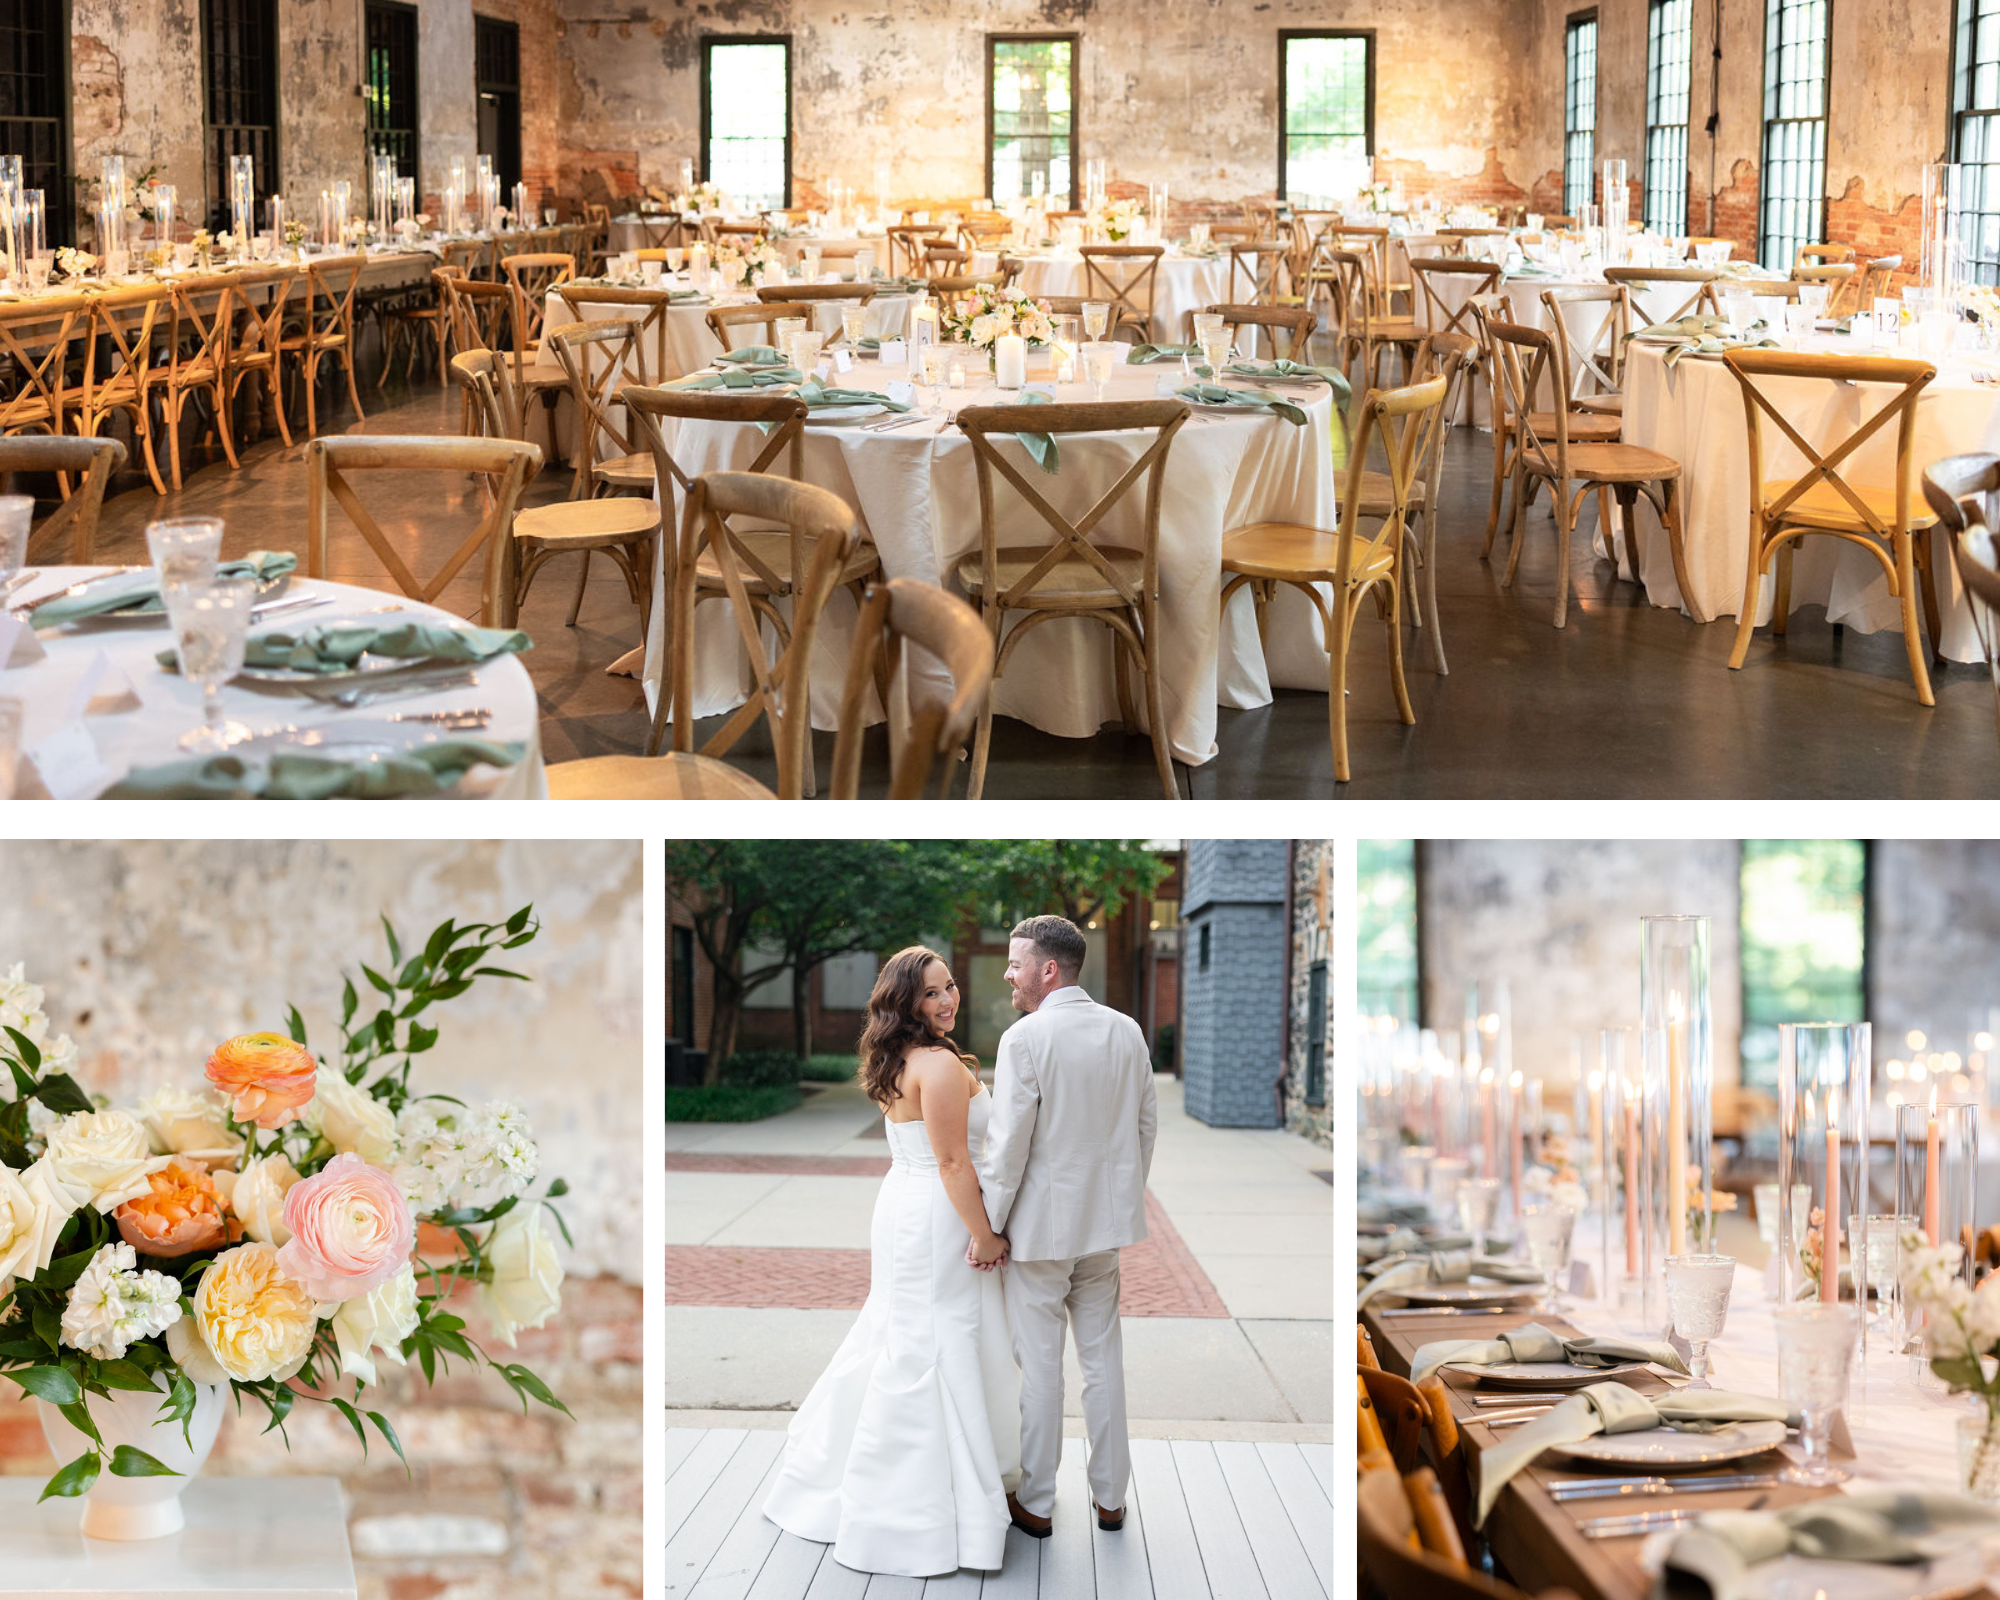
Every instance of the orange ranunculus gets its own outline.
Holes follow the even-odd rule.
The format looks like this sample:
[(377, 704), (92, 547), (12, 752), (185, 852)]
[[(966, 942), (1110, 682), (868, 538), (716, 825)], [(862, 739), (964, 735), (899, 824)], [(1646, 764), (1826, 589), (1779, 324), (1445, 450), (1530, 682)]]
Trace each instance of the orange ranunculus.
[(209, 1082), (234, 1097), (233, 1114), (238, 1121), (254, 1121), (260, 1128), (273, 1129), (293, 1119), (294, 1114), (314, 1097), (316, 1064), (310, 1052), (287, 1037), (269, 1033), (255, 1033), (232, 1038), (215, 1049), (204, 1071)]
[(125, 1202), (113, 1213), (122, 1236), (137, 1252), (154, 1257), (180, 1257), (224, 1243), (228, 1235), (228, 1223), (216, 1185), (201, 1163), (176, 1157), (164, 1169), (148, 1175), (152, 1192)]

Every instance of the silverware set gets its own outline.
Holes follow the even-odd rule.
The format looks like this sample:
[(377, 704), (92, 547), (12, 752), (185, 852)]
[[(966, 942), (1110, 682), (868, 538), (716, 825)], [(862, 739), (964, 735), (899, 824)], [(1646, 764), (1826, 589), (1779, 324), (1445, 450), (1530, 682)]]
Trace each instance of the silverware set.
[(1562, 1502), (1600, 1498), (1617, 1498), (1727, 1491), (1770, 1487), (1782, 1481), (1775, 1473), (1710, 1476), (1678, 1479), (1656, 1476), (1620, 1477), (1569, 1480), (1547, 1485), (1552, 1498)]
[(477, 675), (469, 666), (442, 672), (384, 674), (386, 681), (360, 683), (338, 689), (308, 685), (302, 690), (310, 699), (344, 710), (351, 710), (383, 700), (437, 692), (478, 685)]

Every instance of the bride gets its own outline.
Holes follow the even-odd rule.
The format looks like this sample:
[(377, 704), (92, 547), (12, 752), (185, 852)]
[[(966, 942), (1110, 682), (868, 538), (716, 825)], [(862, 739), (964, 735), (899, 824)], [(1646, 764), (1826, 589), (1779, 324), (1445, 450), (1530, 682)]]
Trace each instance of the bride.
[(1006, 1258), (1006, 1242), (990, 1228), (976, 1169), (992, 1106), (968, 1058), (949, 1038), (960, 996), (946, 963), (929, 949), (914, 946), (889, 959), (876, 979), (860, 1047), (862, 1081), (884, 1112), (893, 1165), (878, 1194), (871, 1227), (871, 1289), (859, 1318), (790, 1425), (786, 1453), (763, 1512), (782, 1529), (832, 1546), (835, 1561), (855, 1571), (921, 1577), (1000, 1567), (1010, 1517), (1005, 1498), (1019, 1480), (1019, 1376), (1011, 1354), (999, 1275), (968, 1265), (968, 1255), (990, 1269)]

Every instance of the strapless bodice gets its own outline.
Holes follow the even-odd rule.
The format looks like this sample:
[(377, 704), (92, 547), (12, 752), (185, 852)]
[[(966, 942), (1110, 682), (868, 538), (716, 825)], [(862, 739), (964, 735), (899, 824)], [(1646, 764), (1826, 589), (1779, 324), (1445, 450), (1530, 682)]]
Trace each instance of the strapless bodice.
[[(885, 1125), (892, 1161), (897, 1168), (935, 1172), (939, 1166), (923, 1121), (896, 1122), (885, 1117)], [(976, 1162), (982, 1154), (990, 1119), (991, 1094), (983, 1090), (969, 1100), (968, 1107), (967, 1140), (969, 1153)]]

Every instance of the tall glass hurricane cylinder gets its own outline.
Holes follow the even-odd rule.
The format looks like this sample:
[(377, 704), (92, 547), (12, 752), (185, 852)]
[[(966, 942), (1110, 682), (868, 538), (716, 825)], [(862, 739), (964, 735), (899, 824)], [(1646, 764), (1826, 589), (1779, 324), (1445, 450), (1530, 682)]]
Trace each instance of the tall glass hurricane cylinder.
[(1821, 1216), (1817, 1277), (1800, 1254), (1807, 1241), (1799, 1237), (1792, 1207), (1779, 1208), (1780, 1303), (1788, 1304), (1809, 1294), (1829, 1303), (1841, 1297), (1840, 1263), (1842, 1242), (1849, 1244), (1857, 1262), (1866, 1262), (1866, 1239), (1842, 1240), (1849, 1214), (1860, 1217), (1864, 1234), (1870, 1210), (1867, 1151), (1871, 1074), (1871, 1029), (1868, 1023), (1779, 1025), (1778, 1087), (1779, 1091), (1778, 1185), (1782, 1194), (1798, 1183), (1810, 1188), (1813, 1209)]
[(1667, 915), (1642, 917), (1641, 1010), (1648, 1079), (1660, 1084), (1664, 1170), (1660, 1173), (1668, 1255), (1713, 1250), (1712, 1129), (1712, 1019), (1710, 1005), (1710, 926), (1706, 916)]

